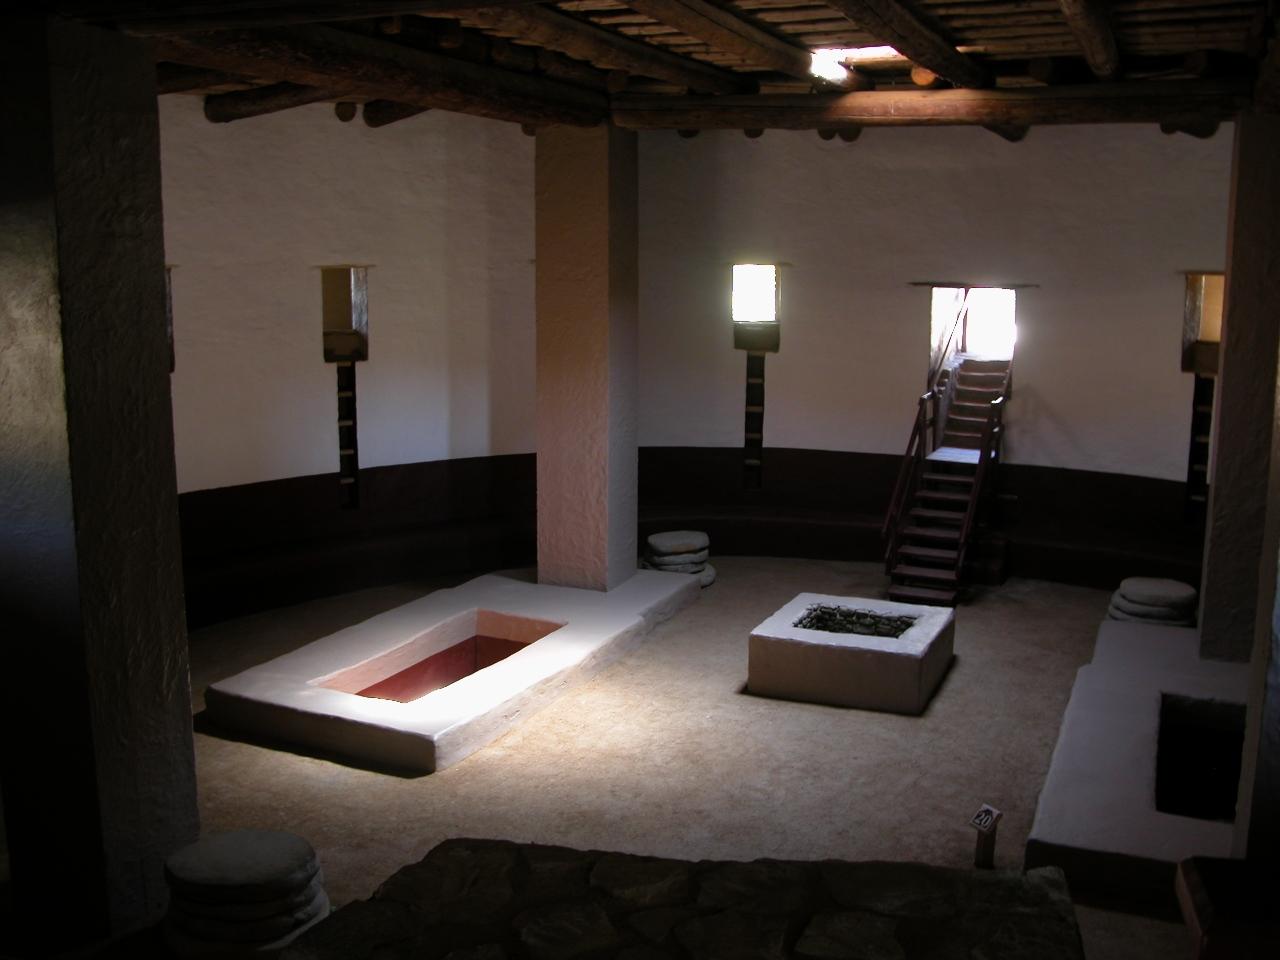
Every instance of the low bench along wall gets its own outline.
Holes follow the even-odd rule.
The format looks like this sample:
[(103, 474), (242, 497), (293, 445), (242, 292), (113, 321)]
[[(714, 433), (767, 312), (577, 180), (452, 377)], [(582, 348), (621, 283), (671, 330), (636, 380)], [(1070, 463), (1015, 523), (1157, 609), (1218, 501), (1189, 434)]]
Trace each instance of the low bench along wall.
[(1093, 661), (1079, 670), (1063, 719), (1026, 847), (1026, 867), (1053, 865), (1064, 869), (1076, 900), (1104, 907), (1177, 919), (1174, 886), (1176, 863), (1191, 856), (1230, 856), (1234, 830), (1230, 822), (1170, 813), (1160, 796), (1158, 761), (1162, 719), (1170, 696), (1211, 703), (1243, 705), (1247, 699), (1247, 664), (1200, 660), (1197, 630), (1106, 620), (1100, 628)]
[[(336, 475), (300, 477), (182, 494), (180, 500), (188, 621), (194, 626), (308, 599), (405, 579), (470, 574), (532, 564), (536, 560), (535, 456), (524, 454), (370, 468), (360, 471), (360, 505), (350, 510), (339, 506)], [(881, 527), (900, 458), (877, 454), (765, 448), (762, 490), (744, 487), (741, 449), (717, 447), (649, 448), (639, 450), (640, 537), (665, 529), (696, 528), (710, 534), (713, 553), (871, 561), (883, 558)], [(1005, 576), (1022, 576), (1108, 587), (1135, 572), (1197, 582), (1203, 523), (1184, 515), (1182, 483), (1041, 467), (1004, 465), (998, 488), (1008, 494), (971, 550), (977, 580), (996, 584)]]

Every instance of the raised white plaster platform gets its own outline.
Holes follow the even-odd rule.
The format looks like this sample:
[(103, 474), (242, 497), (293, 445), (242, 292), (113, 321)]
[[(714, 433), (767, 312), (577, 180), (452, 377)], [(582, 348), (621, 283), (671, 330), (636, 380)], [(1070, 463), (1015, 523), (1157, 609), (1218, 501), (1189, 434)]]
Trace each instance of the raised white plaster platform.
[[(699, 596), (697, 578), (654, 571), (640, 571), (609, 593), (532, 583), (507, 574), (490, 574), (398, 607), (210, 686), (205, 696), (209, 716), (220, 725), (317, 749), (368, 763), (427, 773), (454, 764), (500, 735), (518, 720), (553, 701), (563, 691), (621, 658), (653, 627)], [(563, 625), (499, 661), (408, 703), (375, 698), (326, 686), (345, 676), (338, 684), (353, 689), (352, 675), (372, 683), (422, 658), (450, 648), (479, 621), (485, 626), (508, 619), (546, 621)]]
[[(801, 593), (754, 629), (749, 640), (748, 691), (763, 696), (918, 715), (926, 707), (952, 660), (954, 636), (954, 611), (948, 608), (908, 604), (875, 599)], [(813, 630), (794, 626), (808, 608), (816, 603), (917, 618), (915, 623), (898, 638)]]
[(1176, 916), (1173, 883), (1177, 861), (1192, 856), (1231, 856), (1233, 824), (1164, 813), (1156, 809), (1156, 763), (1162, 694), (1169, 693), (1199, 699), (1241, 703), (1247, 702), (1247, 664), (1200, 660), (1198, 631), (1194, 629), (1107, 620), (1099, 629), (1093, 661), (1078, 671), (1039, 801), (1026, 849), (1026, 868), (1053, 865), (1064, 868), (1074, 896), (1105, 906), (1157, 915)]

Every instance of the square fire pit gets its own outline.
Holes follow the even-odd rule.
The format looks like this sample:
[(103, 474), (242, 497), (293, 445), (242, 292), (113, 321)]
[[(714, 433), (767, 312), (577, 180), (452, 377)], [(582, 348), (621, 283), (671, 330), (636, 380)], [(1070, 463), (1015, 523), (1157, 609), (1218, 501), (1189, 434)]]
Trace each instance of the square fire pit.
[[(954, 613), (952, 609), (861, 598), (801, 593), (753, 630), (749, 642), (748, 691), (756, 695), (916, 715), (924, 711), (953, 657)], [(851, 629), (881, 630), (884, 634), (840, 632)]]

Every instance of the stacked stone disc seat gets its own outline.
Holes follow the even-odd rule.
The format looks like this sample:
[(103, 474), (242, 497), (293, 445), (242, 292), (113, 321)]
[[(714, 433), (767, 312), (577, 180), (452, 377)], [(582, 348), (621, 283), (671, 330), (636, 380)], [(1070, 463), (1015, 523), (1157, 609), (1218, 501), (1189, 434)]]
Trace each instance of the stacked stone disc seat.
[(716, 579), (715, 568), (707, 562), (709, 554), (709, 536), (703, 531), (677, 530), (651, 534), (647, 539), (645, 554), (642, 565), (647, 568), (667, 572), (683, 573), (698, 576), (702, 587), (710, 586)]
[(1112, 596), (1108, 612), (1109, 619), (1134, 622), (1144, 622), (1166, 626), (1194, 626), (1198, 593), (1191, 585), (1168, 579), (1140, 577), (1133, 577), (1123, 581)]
[(170, 891), (170, 906), (165, 926), (166, 940), (177, 955), (186, 958), (259, 958), (273, 956), (300, 934), (329, 914), (330, 906), (314, 849), (304, 838), (282, 831), (241, 830), (211, 835), (174, 853), (165, 864)]

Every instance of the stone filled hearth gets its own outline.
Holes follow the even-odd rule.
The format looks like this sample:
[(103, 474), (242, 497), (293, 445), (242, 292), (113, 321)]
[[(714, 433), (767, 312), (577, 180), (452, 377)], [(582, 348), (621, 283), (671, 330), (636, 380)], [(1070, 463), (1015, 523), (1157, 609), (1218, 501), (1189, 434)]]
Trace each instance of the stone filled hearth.
[(950, 665), (953, 655), (955, 615), (952, 609), (865, 598), (800, 593), (751, 631), (748, 648), (748, 690), (753, 694), (784, 699), (918, 715), (924, 711)]
[(351, 903), (308, 932), (286, 951), (282, 960), (346, 960), (356, 957), (474, 960), (592, 958), (699, 958), (919, 958), (983, 957), (992, 960), (1084, 958), (1078, 928), (1063, 876), (1056, 868), (1017, 873), (957, 870), (912, 863), (817, 861), (693, 862), (491, 840), (456, 839), (439, 844), (419, 862), (400, 869), (367, 900)]

